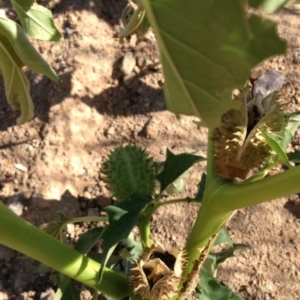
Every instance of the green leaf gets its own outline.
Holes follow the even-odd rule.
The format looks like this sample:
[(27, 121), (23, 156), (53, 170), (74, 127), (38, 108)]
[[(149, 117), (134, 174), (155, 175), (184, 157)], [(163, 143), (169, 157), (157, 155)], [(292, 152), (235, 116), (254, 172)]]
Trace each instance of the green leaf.
[(291, 5), (291, 4), (299, 2), (299, 0), (249, 0), (249, 5), (254, 8), (258, 8), (264, 10), (264, 11), (269, 13), (273, 13), (277, 11), (283, 7), (287, 5)]
[(37, 4), (35, 0), (11, 0), (12, 4), (16, 11), (24, 29), (27, 34), (37, 39), (48, 41), (59, 41), (63, 40), (63, 37), (55, 26), (52, 14), (50, 10), (42, 6)]
[(198, 185), (197, 184), (198, 191), (196, 196), (195, 199), (196, 200), (200, 202), (202, 201), (204, 194), (206, 182), (206, 173), (202, 173), (201, 179)]
[(300, 112), (298, 111), (296, 112), (294, 112), (288, 115), (287, 116), (287, 122), (286, 129), (290, 134), (289, 136), (290, 140), (287, 140), (284, 145), (285, 147), (285, 149), (292, 140), (296, 131), (299, 126), (300, 122)]
[(115, 206), (108, 206), (104, 209), (107, 211), (109, 218), (109, 226), (105, 230), (102, 235), (103, 244), (102, 261), (100, 273), (99, 277), (101, 282), (102, 273), (110, 254), (112, 253), (118, 242), (128, 237), (131, 231), (136, 224), (140, 214), (143, 210), (152, 200), (151, 196), (147, 196), (138, 194), (133, 194), (130, 198), (122, 201)]
[(185, 186), (184, 179), (182, 178), (185, 174), (185, 173), (178, 178), (165, 189), (167, 190), (165, 190), (168, 195), (172, 195), (176, 193), (181, 193), (185, 192)]
[(215, 246), (219, 245), (223, 243), (227, 243), (231, 245), (233, 245), (234, 244), (232, 240), (229, 236), (227, 229), (224, 227), (223, 227), (218, 234), (218, 235), (215, 241), (214, 242), (214, 246)]
[(168, 109), (177, 114), (195, 115), (200, 118), (203, 124), (210, 128), (220, 127), (221, 123), (221, 116), (232, 108), (237, 107), (238, 103), (227, 99), (227, 95), (235, 88), (243, 87), (249, 76), (250, 70), (263, 60), (271, 56), (284, 53), (286, 49), (286, 43), (277, 36), (275, 23), (268, 20), (263, 20), (256, 16), (248, 16), (245, 12), (245, 1), (219, 0), (196, 1), (192, 0), (141, 0), (152, 28), (154, 29), (159, 48), (165, 79), (164, 93)]
[(47, 63), (41, 56), (33, 46), (28, 39), (23, 29), (19, 25), (12, 21), (4, 17), (0, 17), (0, 40), (6, 47), (10, 52), (12, 49), (11, 55), (14, 59), (15, 62), (18, 67), (21, 67), (25, 65), (30, 69), (35, 72), (43, 74), (52, 80), (56, 82), (60, 82), (59, 78), (55, 72)]
[(216, 274), (219, 264), (223, 263), (223, 262), (229, 258), (234, 257), (234, 254), (235, 250), (243, 248), (248, 248), (248, 246), (244, 244), (237, 244), (233, 243), (230, 247), (219, 252), (215, 253), (210, 253), (207, 258), (203, 265), (206, 269), (206, 270), (212, 274)]
[(97, 228), (93, 228), (82, 234), (80, 236), (74, 248), (79, 252), (83, 254), (85, 254), (89, 252), (90, 250), (99, 240), (100, 239), (103, 232), (103, 228), (99, 227), (95, 227)]
[(279, 136), (274, 134), (268, 133), (261, 131), (262, 135), (270, 147), (278, 156), (282, 162), (286, 163), (290, 162), (289, 161), (287, 154), (285, 152), (285, 148), (284, 150), (280, 144), (281, 139), (282, 141), (282, 137)]
[(185, 153), (177, 155), (175, 155), (168, 149), (167, 148), (166, 159), (166, 160), (164, 164), (164, 168), (162, 172), (156, 176), (157, 180), (160, 182), (161, 186), (161, 192), (165, 190), (165, 189), (185, 172), (193, 165), (198, 162), (205, 160), (205, 158), (191, 154)]
[(201, 293), (200, 300), (244, 300), (236, 294), (227, 287), (223, 286), (217, 282), (215, 278), (208, 272), (204, 269), (206, 268), (201, 268), (200, 275), (200, 282), (199, 282), (201, 289)]
[(7, 101), (9, 103), (13, 110), (21, 110), (21, 116), (17, 120), (17, 124), (22, 124), (32, 119), (34, 115), (33, 109), (34, 111), (32, 100), (30, 94), (30, 85), (28, 79), (16, 63), (13, 58), (8, 51), (4, 44), (0, 43), (0, 69), (4, 79), (4, 84)]

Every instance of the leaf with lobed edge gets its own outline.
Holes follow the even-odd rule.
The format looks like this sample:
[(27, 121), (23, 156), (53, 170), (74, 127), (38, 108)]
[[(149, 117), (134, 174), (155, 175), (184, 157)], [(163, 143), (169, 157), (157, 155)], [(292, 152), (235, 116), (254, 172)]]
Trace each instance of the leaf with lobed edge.
[(37, 4), (35, 0), (11, 0), (13, 6), (18, 15), (19, 18), (26, 33), (30, 36), (34, 38), (46, 41), (60, 41), (64, 39), (61, 34), (56, 27), (54, 23), (53, 17), (51, 11), (45, 7)]
[(139, 0), (146, 10), (147, 17), (155, 33), (158, 44), (165, 77), (165, 85), (164, 90), (166, 103), (169, 110), (177, 114), (195, 115), (201, 119), (203, 125), (209, 128), (215, 128), (221, 126), (221, 115), (233, 108), (238, 109), (238, 103), (230, 100), (226, 96), (235, 88), (241, 88), (247, 80), (251, 69), (263, 60), (271, 56), (284, 53), (286, 49), (286, 43), (277, 36), (275, 23), (269, 20), (263, 20), (256, 16), (247, 17), (245, 13), (246, 1), (218, 0), (197, 1), (191, 0)]

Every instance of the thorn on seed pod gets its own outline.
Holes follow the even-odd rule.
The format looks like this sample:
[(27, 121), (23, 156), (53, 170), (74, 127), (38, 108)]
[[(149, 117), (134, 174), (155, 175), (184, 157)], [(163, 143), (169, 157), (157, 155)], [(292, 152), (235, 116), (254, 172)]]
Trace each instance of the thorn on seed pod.
[(133, 274), (131, 278), (131, 282), (134, 294), (140, 295), (142, 300), (171, 300), (178, 292), (178, 286), (180, 282), (183, 268), (185, 264), (184, 252), (178, 248), (173, 248), (168, 251), (164, 249), (161, 245), (156, 244), (151, 247), (146, 249), (140, 260), (132, 270)]

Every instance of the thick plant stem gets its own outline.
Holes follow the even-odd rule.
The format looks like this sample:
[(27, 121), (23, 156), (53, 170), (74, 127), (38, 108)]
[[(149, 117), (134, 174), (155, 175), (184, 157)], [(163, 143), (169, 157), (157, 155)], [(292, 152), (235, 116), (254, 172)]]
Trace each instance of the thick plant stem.
[(7, 208), (4, 204), (0, 202), (0, 243), (6, 246), (22, 253), (82, 283), (116, 299), (122, 299), (129, 294), (128, 283), (128, 278), (118, 273), (114, 272), (109, 269), (105, 268), (102, 281), (98, 283), (100, 264), (82, 255), (78, 252), (60, 242), (31, 224), (16, 215)]

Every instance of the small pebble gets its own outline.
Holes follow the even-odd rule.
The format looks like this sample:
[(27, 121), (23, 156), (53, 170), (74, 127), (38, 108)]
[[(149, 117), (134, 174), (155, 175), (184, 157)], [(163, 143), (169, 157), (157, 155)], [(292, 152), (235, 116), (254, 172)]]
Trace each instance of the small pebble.
[(16, 215), (21, 216), (23, 212), (24, 207), (23, 203), (25, 199), (24, 195), (20, 194), (19, 194), (10, 198), (8, 202), (8, 208), (16, 214)]
[(82, 300), (88, 300), (92, 298), (91, 292), (89, 290), (85, 290), (81, 292), (80, 295)]
[(112, 126), (111, 126), (107, 129), (106, 134), (107, 135), (113, 135), (115, 132), (115, 128)]
[(55, 293), (53, 289), (51, 288), (47, 289), (44, 293), (43, 291), (40, 296), (40, 300), (53, 300), (55, 297)]
[(300, 64), (300, 56), (296, 56), (296, 54), (293, 58), (293, 62), (299, 64)]
[(136, 65), (136, 59), (134, 57), (132, 52), (126, 52), (124, 56), (122, 61), (121, 70), (124, 75), (128, 75), (132, 72)]
[(14, 163), (15, 168), (23, 172), (27, 172), (28, 169), (27, 166), (24, 165), (20, 163), (16, 163), (15, 165)]

